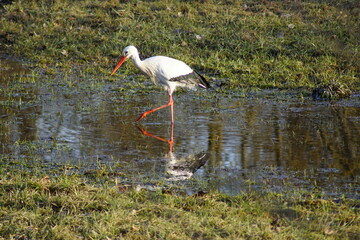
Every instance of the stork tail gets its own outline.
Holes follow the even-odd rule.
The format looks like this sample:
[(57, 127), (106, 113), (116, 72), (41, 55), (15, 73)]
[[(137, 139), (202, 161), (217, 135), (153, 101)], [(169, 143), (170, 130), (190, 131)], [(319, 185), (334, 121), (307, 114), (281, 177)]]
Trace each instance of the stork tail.
[(198, 73), (199, 72), (194, 71), (200, 78), (200, 83), (198, 85), (201, 87), (207, 89), (205, 88), (210, 88), (210, 84), (209, 83), (205, 78), (206, 77), (204, 77)]

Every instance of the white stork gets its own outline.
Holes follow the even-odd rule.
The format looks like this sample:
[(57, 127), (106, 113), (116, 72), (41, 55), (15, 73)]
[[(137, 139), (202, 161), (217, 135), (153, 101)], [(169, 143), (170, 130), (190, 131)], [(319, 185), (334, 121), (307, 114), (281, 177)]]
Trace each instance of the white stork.
[(150, 77), (150, 78), (155, 84), (160, 83), (167, 90), (169, 97), (169, 102), (166, 104), (143, 113), (137, 120), (138, 121), (144, 118), (149, 114), (160, 109), (170, 106), (171, 108), (171, 123), (174, 124), (174, 114), (173, 107), (174, 103), (172, 95), (177, 86), (186, 87), (194, 89), (196, 87), (207, 88), (211, 87), (205, 78), (195, 71), (191, 69), (188, 65), (183, 62), (173, 58), (162, 56), (154, 56), (141, 61), (137, 48), (133, 46), (128, 46), (124, 48), (123, 53), (111, 74), (112, 75), (119, 69), (126, 59), (130, 58), (134, 65), (143, 73)]

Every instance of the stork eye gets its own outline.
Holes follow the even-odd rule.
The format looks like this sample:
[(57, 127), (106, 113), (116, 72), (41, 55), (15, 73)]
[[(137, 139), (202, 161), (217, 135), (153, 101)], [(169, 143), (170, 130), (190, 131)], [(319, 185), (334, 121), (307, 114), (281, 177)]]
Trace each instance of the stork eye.
[(128, 55), (128, 51), (124, 51), (124, 55)]

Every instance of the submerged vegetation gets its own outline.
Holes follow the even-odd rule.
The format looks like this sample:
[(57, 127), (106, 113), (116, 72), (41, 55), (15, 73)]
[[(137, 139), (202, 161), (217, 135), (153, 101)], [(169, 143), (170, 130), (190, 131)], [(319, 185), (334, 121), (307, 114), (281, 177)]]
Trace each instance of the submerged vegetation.
[[(358, 0), (324, 1), (210, 1), (85, 1), (5, 1), (0, 4), (0, 48), (10, 53), (31, 60), (31, 64), (45, 69), (54, 68), (71, 68), (82, 64), (87, 73), (106, 79), (111, 79), (108, 75), (124, 46), (131, 44), (137, 46), (143, 56), (166, 55), (183, 60), (209, 78), (218, 81), (223, 88), (234, 89), (251, 87), (293, 89), (303, 88), (308, 90), (334, 82), (358, 92), (360, 88), (359, 74), (360, 68), (359, 42), (360, 16), (360, 8)], [(121, 71), (127, 74), (135, 74), (134, 68), (127, 66)]]

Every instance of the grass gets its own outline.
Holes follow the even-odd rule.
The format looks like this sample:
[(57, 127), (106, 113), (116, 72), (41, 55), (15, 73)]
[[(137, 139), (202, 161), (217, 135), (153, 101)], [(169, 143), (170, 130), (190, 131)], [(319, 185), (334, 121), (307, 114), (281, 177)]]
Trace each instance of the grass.
[[(108, 76), (123, 48), (130, 44), (137, 46), (144, 57), (155, 55), (166, 55), (181, 59), (210, 78), (222, 81), (222, 88), (235, 89), (253, 87), (259, 88), (310, 89), (335, 82), (354, 91), (360, 91), (359, 72), (360, 68), (359, 45), (359, 21), (360, 7), (357, 0), (327, 1), (214, 1), (208, 0), (202, 1), (84, 1), (12, 1), (8, 4), (2, 2), (0, 22), (0, 47), (10, 53), (31, 60), (31, 64), (45, 69), (58, 68), (71, 68), (75, 66), (83, 66), (85, 72), (103, 79), (115, 79)], [(125, 75), (135, 75), (135, 69), (127, 64), (121, 72)]]
[[(271, 193), (247, 191), (237, 196), (229, 196), (214, 192), (203, 192), (190, 196), (182, 194), (181, 190), (172, 191), (161, 188), (154, 192), (145, 190), (139, 191), (117, 184), (116, 177), (109, 169), (100, 168), (85, 175), (68, 171), (66, 166), (58, 168), (50, 173), (37, 166), (31, 165), (29, 170), (27, 166), (6, 159), (2, 159), (0, 190), (0, 236), (5, 239), (195, 239), (354, 239), (360, 235), (359, 201), (347, 199), (324, 199), (319, 193), (303, 192), (296, 190), (289, 193)], [(18, 165), (15, 169), (14, 164)]]

